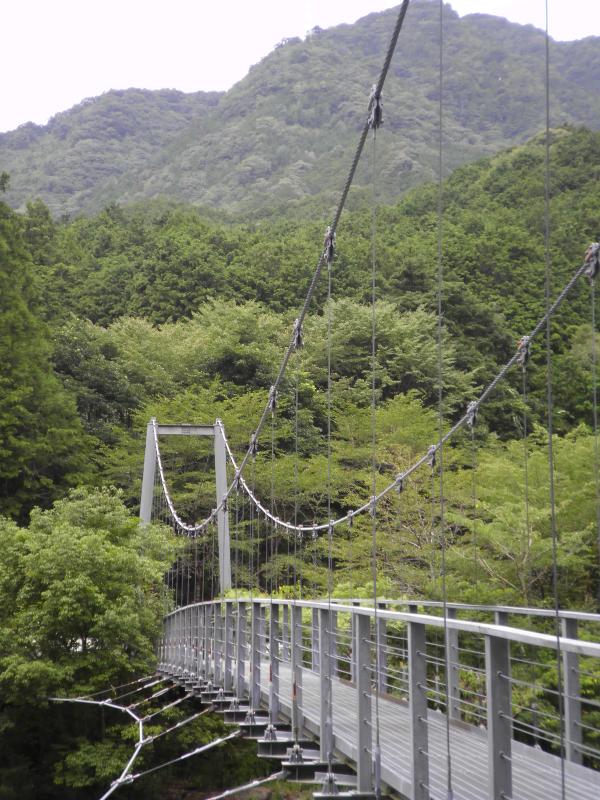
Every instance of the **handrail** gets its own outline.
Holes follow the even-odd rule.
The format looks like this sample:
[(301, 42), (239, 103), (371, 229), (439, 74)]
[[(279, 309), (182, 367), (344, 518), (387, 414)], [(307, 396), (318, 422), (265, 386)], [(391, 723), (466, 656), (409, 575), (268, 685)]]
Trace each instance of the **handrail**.
[[(501, 624), (485, 623), (448, 617), (446, 619), (428, 614), (421, 614), (413, 612), (403, 612), (377, 609), (377, 618), (392, 621), (414, 623), (442, 628), (447, 627), (454, 630), (488, 636), (554, 650), (558, 648), (564, 652), (600, 658), (600, 643), (546, 634)], [(181, 607), (166, 617), (180, 613), (196, 606), (217, 605), (224, 603), (252, 603), (261, 605), (294, 606), (302, 608), (319, 609), (340, 613), (346, 613), (357, 616), (373, 616), (376, 610), (371, 607), (341, 604), (337, 602), (306, 600), (255, 598), (238, 598), (240, 599), (206, 601)]]
[[(550, 608), (511, 606), (498, 606), (447, 602), (446, 607), (453, 610), (465, 612), (469, 611), (510, 614), (525, 616), (549, 618), (556, 619), (556, 611)], [(221, 602), (222, 603), (231, 602), (260, 603), (264, 605), (275, 603), (282, 605), (295, 604), (299, 605), (319, 603), (319, 600), (306, 600), (302, 601), (289, 598), (249, 597), (233, 598), (215, 598), (214, 600), (200, 601), (184, 606), (188, 608)], [(421, 606), (425, 608), (443, 608), (443, 602), (417, 599), (405, 599), (401, 600), (385, 599), (377, 599), (378, 605), (411, 606)], [(584, 622), (600, 623), (600, 614), (573, 610), (559, 609), (558, 618), (576, 620)], [(332, 598), (331, 602), (339, 605), (352, 604), (352, 608), (361, 607), (354, 604), (364, 604), (373, 602), (370, 598)], [(176, 609), (165, 616), (166, 618), (180, 609)]]

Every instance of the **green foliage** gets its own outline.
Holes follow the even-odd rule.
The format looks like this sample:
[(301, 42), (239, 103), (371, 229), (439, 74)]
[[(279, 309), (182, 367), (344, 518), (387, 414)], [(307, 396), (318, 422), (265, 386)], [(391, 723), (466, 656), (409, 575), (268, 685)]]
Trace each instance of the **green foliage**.
[[(0, 518), (0, 686), (2, 701), (0, 708), (0, 781), (8, 797), (54, 796), (47, 785), (54, 764), (71, 745), (69, 727), (55, 706), (48, 703), (49, 696), (86, 694), (120, 683), (152, 670), (154, 659), (154, 643), (160, 631), (166, 597), (161, 578), (173, 559), (174, 543), (166, 538), (165, 530), (153, 526), (140, 529), (139, 521), (128, 513), (116, 491), (78, 489), (46, 511), (34, 510), (28, 528), (21, 528), (7, 518)], [(67, 764), (62, 780), (72, 786), (83, 786), (80, 773), (90, 769), (90, 758), (101, 767), (95, 782), (122, 757), (122, 750), (105, 744), (97, 751), (88, 749), (78, 764)], [(13, 782), (16, 773), (30, 769), (30, 786), (20, 787)]]
[(0, 415), (0, 512), (23, 519), (34, 504), (47, 505), (69, 487), (86, 479), (89, 449), (71, 398), (52, 371), (47, 329), (37, 316), (39, 297), (31, 263), (23, 239), (20, 220), (4, 203), (0, 203), (0, 347), (2, 408)]

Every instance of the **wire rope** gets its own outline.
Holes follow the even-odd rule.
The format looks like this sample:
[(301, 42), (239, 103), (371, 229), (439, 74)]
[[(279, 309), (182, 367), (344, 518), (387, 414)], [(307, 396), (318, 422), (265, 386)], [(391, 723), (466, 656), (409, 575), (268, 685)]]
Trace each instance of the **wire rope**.
[(559, 726), (561, 777), (561, 798), (565, 800), (566, 794), (564, 714), (563, 699), (562, 660), (560, 636), (561, 631), (558, 578), (558, 536), (555, 491), (555, 467), (553, 443), (553, 372), (551, 339), (552, 331), (551, 318), (549, 314), (552, 278), (552, 265), (550, 249), (550, 68), (548, 0), (545, 0), (545, 135), (544, 162), (544, 233), (545, 289), (546, 324), (545, 329), (546, 359), (547, 416), (548, 424), (548, 455), (550, 514), (552, 545), (552, 576), (555, 617), (557, 688)]
[(443, 320), (443, 284), (444, 280), (443, 259), (443, 223), (444, 219), (443, 176), (443, 162), (444, 108), (443, 103), (444, 83), (443, 79), (444, 61), (444, 1), (440, 0), (439, 5), (439, 70), (438, 127), (439, 131), (438, 146), (437, 227), (438, 231), (437, 240), (437, 369), (438, 391), (438, 434), (440, 445), (437, 452), (439, 467), (439, 518), (441, 546), (441, 566), (440, 571), (443, 607), (444, 655), (446, 712), (445, 717), (445, 743), (447, 766), (446, 775), (448, 800), (453, 799), (451, 750), (450, 743), (450, 667), (446, 570), (446, 545), (444, 487), (444, 443), (443, 439), (444, 419)]
[[(595, 280), (592, 279), (590, 288), (591, 302), (591, 320), (592, 328), (591, 349), (592, 361), (591, 365), (592, 387), (592, 415), (594, 446), (595, 499), (596, 513), (596, 523), (598, 558), (600, 564), (600, 446), (598, 424), (597, 355)], [(600, 604), (600, 575), (598, 579), (597, 594), (598, 603)]]
[(375, 643), (375, 680), (372, 684), (375, 704), (375, 740), (373, 750), (374, 772), (374, 787), (377, 800), (381, 798), (381, 762), (379, 697), (380, 679), (380, 655), (381, 649), (378, 613), (377, 561), (377, 506), (376, 502), (377, 488), (377, 422), (376, 418), (377, 406), (377, 328), (376, 305), (376, 186), (376, 145), (378, 124), (374, 124), (372, 140), (372, 208), (371, 231), (371, 386), (371, 469), (372, 495), (371, 526), (371, 553)]

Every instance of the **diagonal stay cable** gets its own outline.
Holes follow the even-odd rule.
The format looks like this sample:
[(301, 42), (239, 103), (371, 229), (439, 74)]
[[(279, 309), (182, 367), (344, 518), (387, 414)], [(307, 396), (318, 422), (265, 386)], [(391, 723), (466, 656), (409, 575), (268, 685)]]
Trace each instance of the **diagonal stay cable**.
[(144, 744), (152, 742), (181, 728), (194, 721), (200, 717), (210, 712), (214, 711), (215, 707), (211, 705), (201, 711), (197, 712), (169, 727), (155, 734), (147, 736), (143, 739)]
[(159, 710), (146, 715), (142, 719), (143, 722), (146, 722), (151, 719), (178, 705), (194, 696), (192, 691), (164, 706)]
[(82, 695), (80, 699), (92, 699), (104, 694), (109, 694), (112, 692), (116, 692), (129, 687), (150, 681), (154, 682), (155, 676), (153, 675), (149, 675), (131, 681), (127, 683), (105, 689), (86, 695)]
[(237, 730), (232, 733), (224, 737), (219, 738), (208, 743), (200, 746), (180, 756), (138, 773), (129, 774), (125, 779), (121, 781), (121, 784), (128, 784), (132, 783), (140, 778), (165, 768), (181, 762), (211, 749), (237, 737), (241, 734), (240, 730)]
[[(217, 513), (236, 486), (248, 461), (254, 453), (260, 433), (270, 413), (271, 403), (267, 401), (244, 456), (235, 472), (234, 478), (217, 509), (213, 509), (211, 515), (198, 525), (185, 525), (178, 516), (167, 489), (162, 466), (159, 458), (159, 468), (164, 493), (172, 516), (182, 529), (190, 533), (195, 533), (212, 523)], [(285, 374), (291, 356), (296, 348), (297, 334), (301, 330), (311, 302), (326, 259), (325, 248), (321, 253), (298, 317), (294, 324), (294, 328), (274, 382), (271, 388), (271, 393), (276, 394)], [(369, 117), (367, 115), (344, 187), (330, 227), (331, 236), (334, 237), (358, 166), (370, 126)], [(403, 0), (379, 77), (375, 85), (374, 94), (379, 97), (383, 88), (409, 4), (410, 0)], [(159, 454), (157, 431), (154, 425), (154, 432), (157, 454)]]
[(228, 797), (236, 796), (240, 793), (246, 792), (272, 781), (285, 779), (287, 773), (282, 769), (281, 771), (274, 773), (267, 777), (261, 779), (257, 779), (236, 788), (227, 790), (217, 795), (212, 796), (207, 800), (223, 800)]

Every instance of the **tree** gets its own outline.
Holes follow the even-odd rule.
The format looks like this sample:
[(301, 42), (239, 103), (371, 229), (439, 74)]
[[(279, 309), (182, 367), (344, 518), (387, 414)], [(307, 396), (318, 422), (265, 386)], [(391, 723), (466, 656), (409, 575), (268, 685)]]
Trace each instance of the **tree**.
[[(33, 510), (29, 527), (22, 528), (7, 518), (0, 518), (0, 781), (3, 797), (51, 797), (52, 770), (65, 752), (75, 748), (73, 734), (62, 726), (64, 718), (48, 701), (48, 696), (57, 694), (75, 695), (90, 693), (147, 673), (154, 667), (154, 642), (159, 634), (166, 598), (162, 577), (172, 560), (174, 549), (163, 529), (152, 526), (141, 529), (137, 518), (129, 514), (115, 490), (76, 490), (48, 511)], [(68, 772), (61, 769), (61, 781), (69, 784)]]
[(87, 470), (88, 441), (83, 433), (73, 402), (52, 371), (47, 331), (37, 314), (38, 299), (30, 261), (22, 235), (19, 218), (4, 204), (0, 202), (0, 361), (2, 368), (0, 375), (0, 394), (3, 400), (0, 415), (0, 511), (23, 519), (34, 504), (47, 505), (66, 488), (84, 480)]

